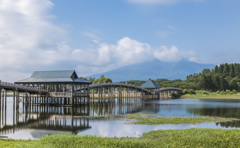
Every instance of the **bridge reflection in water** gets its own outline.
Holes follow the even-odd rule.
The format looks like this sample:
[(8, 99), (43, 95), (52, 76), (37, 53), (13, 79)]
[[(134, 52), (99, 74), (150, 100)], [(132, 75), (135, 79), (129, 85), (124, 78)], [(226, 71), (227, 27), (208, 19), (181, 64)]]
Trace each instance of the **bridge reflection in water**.
[(107, 117), (113, 115), (129, 113), (133, 113), (140, 112), (142, 108), (143, 104), (140, 99), (132, 99), (133, 101), (120, 102), (116, 99), (111, 101), (103, 102), (92, 103), (81, 106), (75, 107), (60, 107), (43, 105), (39, 106), (28, 104), (26, 105), (22, 102), (15, 106), (16, 102), (13, 102), (12, 97), (2, 97), (0, 101), (0, 136), (11, 134), (13, 134), (16, 132), (29, 129), (34, 130), (55, 131), (73, 133), (77, 133), (84, 130), (90, 129), (91, 127), (89, 122), (92, 120), (98, 120), (102, 117)]

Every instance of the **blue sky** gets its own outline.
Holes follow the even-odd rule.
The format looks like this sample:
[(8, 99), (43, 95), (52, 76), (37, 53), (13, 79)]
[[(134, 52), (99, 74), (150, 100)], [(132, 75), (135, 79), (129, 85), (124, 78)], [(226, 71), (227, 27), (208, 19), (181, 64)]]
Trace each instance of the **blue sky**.
[[(77, 1), (75, 0), (70, 3), (64, 0), (54, 0), (55, 8), (52, 12), (58, 16), (56, 22), (57, 24), (70, 25), (71, 45), (76, 48), (80, 47), (87, 48), (91, 42), (91, 38), (86, 37), (83, 33), (93, 34), (97, 36), (99, 41), (114, 44), (123, 37), (128, 37), (149, 44), (154, 47), (158, 47), (163, 45), (168, 46), (174, 45), (183, 50), (192, 50), (196, 52), (200, 62), (218, 64), (224, 62), (237, 62), (238, 58), (232, 59), (232, 55), (234, 57), (235, 53), (228, 53), (231, 50), (239, 53), (240, 20), (240, 1), (234, 0), (214, 0), (196, 1), (184, 0), (176, 3), (164, 5), (158, 4), (149, 5), (145, 4), (128, 3), (126, 0), (114, 0), (116, 1), (103, 0)], [(222, 60), (218, 59), (219, 52), (227, 52), (227, 54), (223, 54)]]
[(239, 41), (240, 37), (240, 0), (67, 0), (0, 0), (0, 79), (12, 81), (27, 77), (35, 70), (49, 70), (76, 69), (79, 75), (85, 76), (111, 70), (120, 67), (132, 64), (140, 63), (155, 59), (167, 62), (177, 62), (183, 59), (200, 63), (206, 63), (219, 64), (227, 62), (230, 63), (235, 62), (239, 63), (240, 47)]

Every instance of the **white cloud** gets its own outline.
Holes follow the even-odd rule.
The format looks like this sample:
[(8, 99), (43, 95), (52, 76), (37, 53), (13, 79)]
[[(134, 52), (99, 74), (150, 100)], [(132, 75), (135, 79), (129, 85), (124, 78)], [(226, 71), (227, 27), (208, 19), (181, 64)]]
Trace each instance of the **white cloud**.
[[(196, 56), (190, 52), (184, 52), (180, 51), (174, 46), (170, 48), (164, 47), (165, 46), (156, 49), (150, 46), (149, 44), (134, 40), (128, 37), (121, 38), (116, 44), (99, 43), (96, 39), (95, 41), (95, 46), (88, 49), (74, 49), (66, 43), (66, 30), (52, 23), (53, 15), (50, 15), (49, 11), (53, 8), (54, 4), (49, 0), (0, 0), (0, 80), (7, 81), (16, 81), (30, 76), (33, 70), (53, 70), (76, 69), (80, 76), (84, 76), (92, 74), (99, 73), (132, 64), (141, 63), (156, 58), (163, 61), (175, 61), (180, 60), (183, 58), (190, 60), (196, 60)], [(85, 31), (85, 35), (95, 38), (94, 34), (90, 34)]]
[(50, 20), (55, 17), (47, 13), (52, 9), (54, 5), (51, 1), (47, 0), (0, 0), (0, 75), (7, 75), (6, 71), (12, 71), (12, 70), (25, 72), (26, 73), (34, 67), (39, 67), (50, 64), (54, 65), (58, 59), (54, 55), (56, 47), (56, 43), (64, 38), (64, 30), (61, 28), (52, 24)]
[(195, 52), (191, 51), (179, 51), (177, 47), (176, 46), (172, 46), (172, 47), (168, 49), (166, 46), (162, 46), (162, 47), (156, 49), (153, 54), (155, 58), (156, 58), (162, 61), (167, 62), (175, 62), (179, 61), (183, 59), (188, 59), (186, 60), (197, 62), (197, 58)]

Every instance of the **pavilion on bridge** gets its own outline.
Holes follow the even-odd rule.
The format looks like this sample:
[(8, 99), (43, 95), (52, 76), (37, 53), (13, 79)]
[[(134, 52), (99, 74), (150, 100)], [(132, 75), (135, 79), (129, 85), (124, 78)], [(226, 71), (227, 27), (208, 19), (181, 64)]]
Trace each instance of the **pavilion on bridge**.
[(159, 89), (160, 88), (155, 82), (150, 79), (144, 83), (141, 87), (149, 90)]
[[(59, 100), (63, 99), (65, 102), (65, 98), (69, 98), (67, 100), (71, 99), (72, 97), (74, 101), (73, 101), (72, 105), (76, 102), (78, 105), (79, 100), (84, 100), (83, 102), (89, 101), (89, 84), (91, 84), (91, 82), (81, 79), (78, 76), (74, 70), (63, 70), (59, 71), (35, 71), (31, 76), (31, 77), (26, 79), (15, 82), (15, 84), (17, 84), (34, 87), (35, 88), (48, 90), (49, 94), (48, 93), (48, 97), (57, 98), (57, 99), (62, 98)], [(86, 88), (83, 90), (79, 91), (79, 88)]]

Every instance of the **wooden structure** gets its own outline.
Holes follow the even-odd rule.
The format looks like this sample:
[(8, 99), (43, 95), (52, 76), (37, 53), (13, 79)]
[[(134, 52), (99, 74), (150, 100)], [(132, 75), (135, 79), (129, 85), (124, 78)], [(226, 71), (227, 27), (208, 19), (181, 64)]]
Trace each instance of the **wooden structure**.
[[(38, 96), (35, 95), (31, 97), (28, 103), (38, 105), (47, 105), (68, 106), (77, 106), (85, 104), (88, 104), (89, 100), (89, 89), (87, 89), (91, 83), (91, 82), (79, 78), (74, 70), (66, 70), (62, 71), (35, 71), (30, 78), (25, 79), (14, 83), (20, 85), (27, 87), (31, 87), (39, 89), (43, 89), (48, 91), (48, 94), (46, 95), (41, 94)], [(86, 89), (82, 91), (78, 91), (76, 88), (78, 87), (85, 87)]]
[[(97, 97), (100, 102), (104, 101), (104, 98), (120, 98), (117, 100), (121, 101), (128, 100), (128, 98), (141, 98), (145, 100), (160, 99), (169, 99), (171, 98), (171, 94), (174, 93), (176, 94), (183, 91), (182, 89), (171, 87), (160, 88), (159, 86), (154, 88), (158, 88), (156, 89), (151, 89), (149, 90), (144, 88), (129, 84), (125, 83), (98, 83), (94, 84), (90, 84), (88, 89), (83, 87), (81, 88), (76, 88), (79, 90), (90, 89), (90, 96), (94, 98), (95, 97)], [(112, 101), (110, 100), (108, 99), (108, 101)]]

